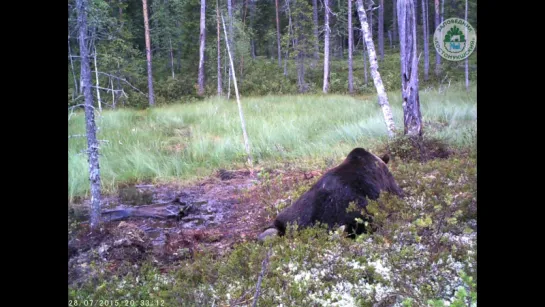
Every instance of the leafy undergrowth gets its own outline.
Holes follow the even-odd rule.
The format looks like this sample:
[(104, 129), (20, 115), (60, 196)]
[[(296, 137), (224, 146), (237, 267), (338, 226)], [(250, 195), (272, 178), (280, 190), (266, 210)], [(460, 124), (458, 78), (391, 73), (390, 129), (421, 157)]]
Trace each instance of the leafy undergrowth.
[[(258, 302), (259, 306), (375, 306), (476, 306), (476, 223), (477, 215), (476, 192), (476, 160), (472, 154), (454, 153), (447, 158), (430, 160), (425, 162), (405, 162), (396, 158), (388, 164), (397, 181), (407, 194), (405, 200), (384, 194), (378, 201), (370, 201), (369, 210), (373, 215), (374, 232), (352, 239), (346, 238), (340, 229), (328, 230), (319, 226), (313, 228), (288, 232), (285, 237), (271, 239), (263, 244), (252, 241), (235, 244), (231, 251), (222, 255), (204, 250), (196, 252), (191, 257), (172, 264), (174, 269), (166, 271), (157, 267), (151, 262), (121, 266), (118, 271), (100, 272), (83, 286), (69, 286), (69, 300), (115, 300), (133, 302), (135, 307), (144, 303), (159, 302), (159, 306), (222, 306), (233, 305), (250, 306), (253, 302), (259, 275), (263, 275)], [(288, 205), (313, 183), (319, 174), (310, 174), (312, 180), (290, 180), (281, 172), (261, 172), (260, 189), (242, 192), (240, 196), (243, 202), (251, 201), (268, 212), (271, 220), (281, 208)]]

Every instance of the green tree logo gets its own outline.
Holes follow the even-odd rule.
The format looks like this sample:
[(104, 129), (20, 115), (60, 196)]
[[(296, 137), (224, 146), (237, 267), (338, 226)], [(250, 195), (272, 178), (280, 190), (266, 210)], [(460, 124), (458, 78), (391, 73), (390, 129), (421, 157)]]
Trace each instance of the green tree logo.
[(468, 22), (463, 19), (457, 18), (450, 18), (443, 21), (435, 30), (433, 38), (433, 43), (436, 50), (442, 58), (451, 61), (460, 61), (465, 59), (470, 56), (475, 49), (476, 45), (476, 33), (474, 28)]
[(464, 33), (456, 26), (454, 26), (445, 34), (443, 42), (444, 42), (444, 46), (449, 52), (454, 53), (458, 53), (463, 52), (466, 46), (466, 39)]

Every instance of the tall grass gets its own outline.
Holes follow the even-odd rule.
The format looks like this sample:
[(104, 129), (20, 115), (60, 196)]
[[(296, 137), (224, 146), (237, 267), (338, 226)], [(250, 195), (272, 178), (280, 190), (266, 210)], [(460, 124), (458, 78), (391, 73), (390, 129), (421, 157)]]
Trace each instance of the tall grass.
[[(192, 179), (208, 175), (218, 168), (240, 167), (244, 164), (245, 158), (242, 136), (236, 103), (216, 98), (196, 103), (177, 104), (146, 110), (107, 110), (96, 118), (99, 129), (97, 136), (100, 141), (100, 163), (103, 188), (107, 191), (113, 191), (119, 182), (132, 182), (155, 179), (165, 180)], [(338, 95), (316, 96), (277, 96), (249, 97), (242, 100), (252, 152), (257, 163), (263, 164), (301, 159), (341, 158), (356, 146), (372, 149), (388, 136), (381, 111), (375, 96), (364, 99)], [(467, 147), (467, 135), (476, 129), (476, 101), (475, 88), (468, 94), (459, 86), (454, 86), (442, 93), (432, 90), (420, 92), (422, 114), (426, 133), (445, 138), (454, 145)], [(87, 157), (84, 153), (87, 144), (84, 137), (71, 137), (69, 141), (69, 199), (86, 194), (89, 190)], [(388, 93), (398, 130), (403, 130), (403, 122), (400, 93)], [(85, 134), (84, 112), (73, 113), (69, 120), (69, 135)], [(432, 122), (427, 130), (426, 122)]]

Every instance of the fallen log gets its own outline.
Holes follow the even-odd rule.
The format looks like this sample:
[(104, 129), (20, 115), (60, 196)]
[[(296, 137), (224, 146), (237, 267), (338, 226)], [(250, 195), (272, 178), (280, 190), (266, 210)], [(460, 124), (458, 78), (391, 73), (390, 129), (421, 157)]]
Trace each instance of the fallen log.
[(118, 209), (104, 210), (102, 213), (102, 217), (104, 221), (111, 221), (120, 220), (132, 217), (165, 219), (172, 218), (180, 219), (186, 215), (190, 205), (174, 204), (172, 202), (168, 202), (144, 206)]

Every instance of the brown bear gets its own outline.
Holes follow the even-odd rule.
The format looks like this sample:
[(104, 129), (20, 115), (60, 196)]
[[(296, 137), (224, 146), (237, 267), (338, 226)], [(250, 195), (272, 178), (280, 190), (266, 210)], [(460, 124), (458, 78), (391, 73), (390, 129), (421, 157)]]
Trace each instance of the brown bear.
[[(283, 236), (288, 223), (297, 223), (299, 228), (311, 226), (317, 221), (332, 227), (345, 225), (349, 233), (361, 233), (365, 231), (362, 225), (358, 225), (355, 218), (363, 218), (361, 212), (368, 204), (367, 198), (374, 200), (378, 199), (380, 192), (385, 191), (403, 197), (404, 193), (397, 183), (387, 167), (389, 156), (385, 154), (381, 159), (362, 148), (354, 148), (341, 164), (325, 173), (317, 182), (294, 203), (279, 213), (271, 227), (259, 235), (258, 239), (262, 241), (269, 236), (278, 234)], [(354, 202), (359, 210), (347, 212), (350, 202)]]

